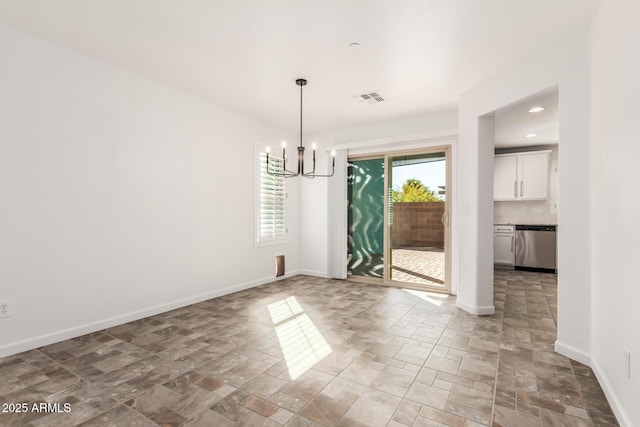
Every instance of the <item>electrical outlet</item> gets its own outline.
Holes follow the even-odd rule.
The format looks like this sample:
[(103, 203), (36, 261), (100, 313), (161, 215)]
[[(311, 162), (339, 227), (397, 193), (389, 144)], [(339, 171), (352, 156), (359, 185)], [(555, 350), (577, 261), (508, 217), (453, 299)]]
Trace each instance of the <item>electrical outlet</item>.
[(3, 318), (10, 317), (12, 313), (11, 308), (11, 301), (9, 300), (3, 300), (5, 301), (0, 301), (0, 318)]
[(631, 374), (630, 369), (631, 369), (630, 356), (630, 351), (625, 348), (623, 349), (624, 353), (624, 364), (625, 376), (629, 379), (631, 378)]

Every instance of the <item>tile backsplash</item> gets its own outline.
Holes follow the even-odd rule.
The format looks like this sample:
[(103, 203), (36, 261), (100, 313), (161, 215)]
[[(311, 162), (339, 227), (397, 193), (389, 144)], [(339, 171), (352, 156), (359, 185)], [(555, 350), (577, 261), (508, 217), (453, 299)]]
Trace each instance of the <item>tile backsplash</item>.
[(541, 201), (518, 201), (494, 202), (494, 224), (505, 224), (509, 223), (516, 224), (557, 224), (558, 219), (557, 210), (553, 208), (554, 200), (545, 200)]

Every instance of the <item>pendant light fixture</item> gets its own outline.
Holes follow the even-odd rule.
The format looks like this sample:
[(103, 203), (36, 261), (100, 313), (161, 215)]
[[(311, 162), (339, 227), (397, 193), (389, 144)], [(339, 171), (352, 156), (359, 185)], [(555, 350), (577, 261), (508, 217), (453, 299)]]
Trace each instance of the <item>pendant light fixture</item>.
[(331, 174), (315, 174), (316, 158), (316, 147), (315, 143), (312, 144), (313, 156), (313, 169), (309, 172), (304, 172), (304, 158), (305, 148), (302, 142), (302, 88), (307, 84), (307, 80), (303, 79), (297, 79), (296, 83), (300, 88), (300, 144), (297, 148), (298, 155), (297, 170), (296, 172), (288, 170), (286, 167), (287, 156), (286, 155), (286, 142), (282, 142), (282, 170), (275, 172), (270, 169), (269, 161), (270, 157), (269, 149), (267, 146), (266, 165), (266, 170), (269, 175), (287, 178), (301, 176), (312, 179), (316, 177), (331, 177), (334, 175), (335, 167), (335, 152), (331, 152), (333, 157)]

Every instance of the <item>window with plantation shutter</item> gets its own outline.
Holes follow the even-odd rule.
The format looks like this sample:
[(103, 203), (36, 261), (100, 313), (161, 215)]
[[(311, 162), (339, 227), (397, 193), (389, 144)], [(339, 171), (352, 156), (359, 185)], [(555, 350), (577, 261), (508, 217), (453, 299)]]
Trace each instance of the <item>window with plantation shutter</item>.
[[(266, 153), (260, 152), (259, 159), (260, 169), (259, 190), (258, 235), (258, 242), (266, 242), (282, 240), (286, 239), (287, 232), (286, 223), (286, 199), (285, 178), (268, 174), (266, 168)], [(269, 162), (271, 172), (282, 171), (282, 160), (270, 157)]]

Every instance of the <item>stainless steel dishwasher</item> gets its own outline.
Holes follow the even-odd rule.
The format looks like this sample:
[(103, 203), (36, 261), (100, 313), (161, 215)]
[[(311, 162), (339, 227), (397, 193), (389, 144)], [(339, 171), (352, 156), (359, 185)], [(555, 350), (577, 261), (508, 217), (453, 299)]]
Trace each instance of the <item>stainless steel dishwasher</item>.
[(556, 259), (556, 226), (544, 225), (516, 225), (515, 250), (515, 263), (516, 269), (523, 270), (553, 272), (557, 272)]

